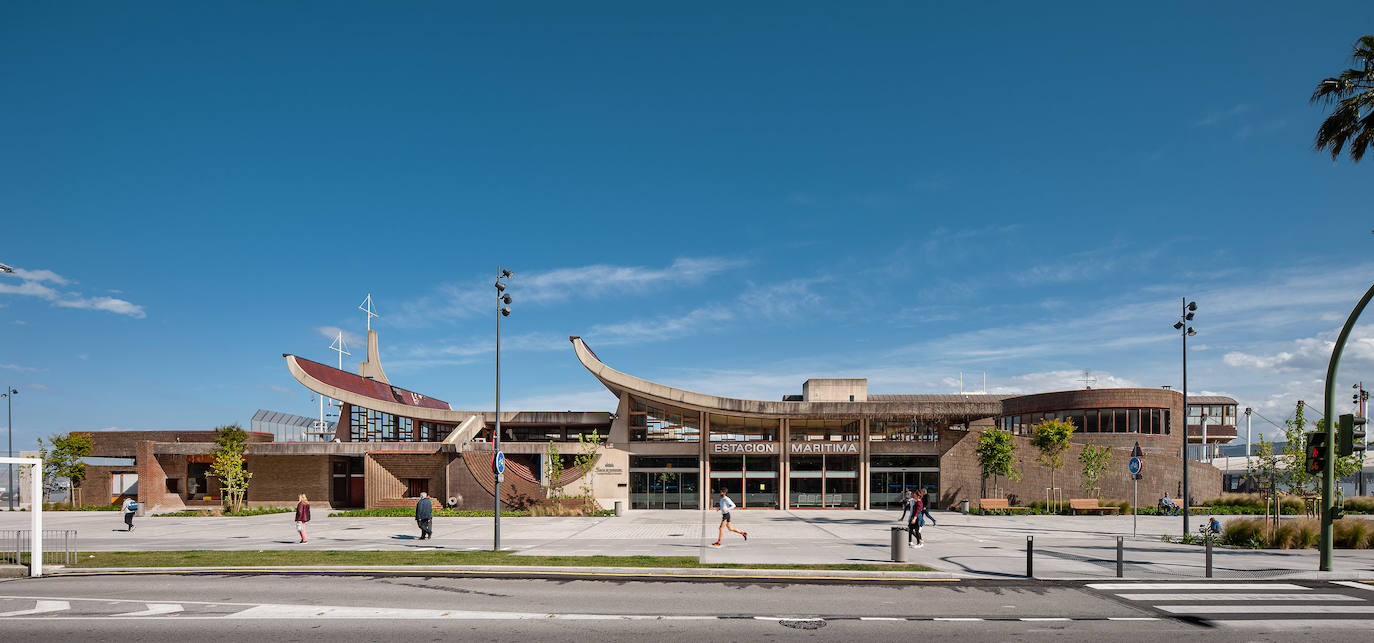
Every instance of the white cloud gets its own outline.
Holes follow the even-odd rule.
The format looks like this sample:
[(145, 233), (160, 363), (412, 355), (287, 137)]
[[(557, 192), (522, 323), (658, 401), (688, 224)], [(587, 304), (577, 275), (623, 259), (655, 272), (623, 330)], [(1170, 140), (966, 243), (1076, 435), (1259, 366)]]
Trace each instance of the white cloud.
[[(1224, 355), (1223, 362), (1229, 366), (1268, 370), (1280, 372), (1307, 371), (1325, 372), (1335, 343), (1336, 330), (1316, 336), (1293, 340), (1285, 349), (1261, 354), (1232, 351)], [(1342, 363), (1347, 366), (1374, 367), (1374, 331), (1367, 326), (1356, 326), (1352, 331), (1342, 355)]]
[(605, 388), (591, 390), (535, 395), (510, 399), (503, 399), (502, 404), (503, 410), (550, 411), (615, 411), (617, 399)]
[(13, 370), (23, 372), (34, 372), (38, 369), (35, 368), (22, 366), (17, 364), (9, 363), (0, 364), (0, 369)]
[(361, 336), (353, 332), (342, 329), (336, 326), (321, 326), (314, 329), (322, 336), (333, 341), (341, 332), (345, 342), (352, 346), (363, 346), (364, 340)]
[(734, 319), (734, 314), (724, 307), (716, 306), (710, 306), (695, 309), (679, 315), (663, 315), (650, 319), (642, 319), (595, 326), (583, 335), (589, 344), (606, 345), (631, 344), (635, 343), (661, 341), (711, 330), (713, 326)]
[(78, 296), (74, 297), (67, 296), (52, 303), (58, 307), (106, 311), (141, 319), (146, 317), (143, 307), (122, 299), (106, 297), (83, 298)]
[(74, 283), (50, 270), (29, 270), (16, 268), (13, 273), (4, 275), (21, 279), (19, 284), (0, 282), (0, 294), (37, 297), (50, 302), (54, 307), (105, 311), (141, 319), (146, 317), (143, 307), (123, 299), (108, 297), (83, 297), (80, 293), (59, 291), (45, 284), (68, 285)]
[[(578, 299), (592, 299), (638, 293), (673, 286), (698, 284), (715, 275), (746, 265), (746, 261), (717, 257), (679, 258), (666, 267), (620, 266), (601, 264), (516, 274), (509, 284), (509, 292), (517, 305), (540, 305)], [(435, 294), (402, 304), (391, 321), (400, 325), (425, 325), (437, 319), (463, 318), (488, 313), (495, 304), (495, 291), (492, 285), (494, 277), (473, 279), (461, 284), (448, 284), (438, 287)]]
[[(1089, 385), (1095, 388), (1133, 388), (1140, 387), (1139, 383), (1131, 379), (1115, 376), (1109, 373), (1092, 371), (1087, 378), (1096, 381), (1084, 382), (1085, 377), (1083, 370), (1052, 370), (989, 379), (988, 393), (993, 394), (1016, 395), (1082, 389)], [(964, 383), (964, 391), (981, 390), (981, 376), (974, 379), (966, 379)], [(951, 388), (958, 386), (958, 380), (954, 378), (944, 378), (947, 385)]]
[(815, 285), (831, 281), (830, 277), (817, 277), (796, 279), (769, 286), (756, 287), (752, 284), (738, 299), (741, 309), (770, 318), (790, 317), (803, 310), (814, 309), (822, 303), (823, 297), (812, 290)]

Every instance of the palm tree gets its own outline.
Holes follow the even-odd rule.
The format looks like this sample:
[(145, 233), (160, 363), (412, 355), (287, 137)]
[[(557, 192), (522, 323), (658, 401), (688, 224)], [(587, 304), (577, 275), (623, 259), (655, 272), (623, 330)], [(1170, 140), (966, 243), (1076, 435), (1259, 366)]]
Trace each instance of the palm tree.
[(1324, 79), (1319, 83), (1309, 102), (1335, 106), (1334, 111), (1324, 120), (1317, 133), (1314, 148), (1319, 151), (1329, 151), (1334, 162), (1349, 143), (1348, 153), (1353, 161), (1360, 161), (1366, 150), (1374, 146), (1374, 35), (1367, 35), (1360, 38), (1354, 46), (1352, 56), (1354, 67), (1345, 70), (1338, 76)]

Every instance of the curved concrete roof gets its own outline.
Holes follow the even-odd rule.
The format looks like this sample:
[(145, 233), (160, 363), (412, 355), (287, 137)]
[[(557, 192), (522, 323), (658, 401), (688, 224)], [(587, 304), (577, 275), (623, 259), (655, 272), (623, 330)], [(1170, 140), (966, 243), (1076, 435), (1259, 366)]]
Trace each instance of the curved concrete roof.
[(753, 400), (716, 396), (672, 387), (635, 377), (616, 370), (603, 363), (579, 336), (570, 336), (570, 340), (580, 363), (618, 397), (625, 393), (667, 404), (723, 413), (762, 416), (785, 416), (815, 418), (837, 417), (848, 418), (889, 416), (906, 414), (926, 417), (937, 416), (964, 421), (999, 415), (1001, 396), (991, 395), (872, 396), (898, 399), (880, 399), (863, 402), (800, 402)]
[[(431, 398), (415, 395), (418, 399), (415, 404), (405, 404), (379, 397), (380, 393), (366, 394), (361, 386), (345, 386), (354, 380), (360, 380), (365, 383), (383, 387), (389, 386), (325, 365), (288, 354), (283, 354), (290, 372), (295, 379), (313, 392), (347, 403), (395, 415), (449, 424), (460, 424), (476, 413), (452, 410), (447, 404)], [(327, 376), (332, 383), (323, 380)]]

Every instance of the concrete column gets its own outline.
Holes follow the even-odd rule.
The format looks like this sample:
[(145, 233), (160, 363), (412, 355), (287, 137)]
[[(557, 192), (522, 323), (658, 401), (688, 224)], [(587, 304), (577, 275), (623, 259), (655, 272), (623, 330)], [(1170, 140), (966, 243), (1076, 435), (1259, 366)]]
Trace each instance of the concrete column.
[(869, 441), (869, 419), (860, 419), (860, 435), (858, 475), (858, 490), (859, 498), (858, 509), (865, 510), (870, 508), (869, 470), (870, 465), (869, 460), (870, 456)]
[(778, 483), (779, 495), (779, 510), (790, 510), (790, 419), (782, 418), (779, 423), (779, 479)]

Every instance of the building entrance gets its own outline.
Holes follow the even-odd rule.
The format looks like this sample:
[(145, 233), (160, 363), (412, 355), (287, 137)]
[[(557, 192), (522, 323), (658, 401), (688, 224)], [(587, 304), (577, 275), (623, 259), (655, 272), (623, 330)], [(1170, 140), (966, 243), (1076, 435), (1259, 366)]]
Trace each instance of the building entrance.
[(695, 457), (632, 456), (630, 463), (630, 501), (632, 509), (700, 509), (700, 471)]
[(789, 491), (789, 508), (857, 508), (859, 497), (858, 474), (858, 456), (846, 455), (792, 455), (790, 460)]
[(714, 455), (710, 456), (710, 487), (707, 495), (714, 503), (720, 488), (725, 488), (730, 496), (740, 508), (766, 508), (775, 509), (779, 507), (779, 458), (774, 455), (765, 456), (749, 455)]
[(939, 496), (939, 475), (938, 456), (920, 455), (898, 455), (894, 456), (875, 456), (871, 457), (870, 476), (870, 508), (900, 508), (903, 491), (908, 489), (915, 493), (925, 490), (931, 494), (933, 504)]

